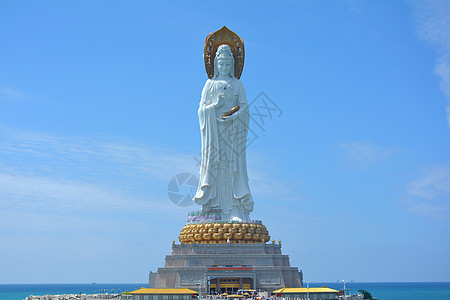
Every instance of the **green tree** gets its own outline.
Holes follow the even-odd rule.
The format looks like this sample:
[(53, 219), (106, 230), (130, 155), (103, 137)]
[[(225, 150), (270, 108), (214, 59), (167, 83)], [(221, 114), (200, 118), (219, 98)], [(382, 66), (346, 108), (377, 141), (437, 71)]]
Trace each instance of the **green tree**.
[(365, 300), (366, 299), (373, 299), (373, 298), (370, 292), (369, 292), (365, 290), (359, 290), (358, 292), (362, 293)]

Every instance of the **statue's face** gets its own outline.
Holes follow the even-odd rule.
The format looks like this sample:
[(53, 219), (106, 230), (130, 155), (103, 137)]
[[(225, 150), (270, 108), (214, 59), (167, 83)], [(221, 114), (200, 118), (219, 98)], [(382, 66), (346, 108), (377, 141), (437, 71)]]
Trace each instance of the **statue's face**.
[(217, 62), (218, 71), (220, 75), (225, 76), (232, 73), (231, 72), (233, 67), (232, 64), (232, 60), (230, 59), (219, 59)]

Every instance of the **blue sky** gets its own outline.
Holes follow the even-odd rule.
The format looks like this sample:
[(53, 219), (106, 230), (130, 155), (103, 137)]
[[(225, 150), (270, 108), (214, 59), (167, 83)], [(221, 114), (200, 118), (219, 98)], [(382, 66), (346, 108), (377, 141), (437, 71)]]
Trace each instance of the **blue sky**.
[(173, 176), (184, 172), (196, 174), (200, 140), (197, 113), (201, 90), (206, 79), (202, 57), (205, 36), (225, 25), (243, 38), (247, 52), (242, 80), (254, 109), (261, 105), (261, 91), (282, 110), (259, 127), (255, 118), (250, 126), (256, 138), (247, 151), (250, 186), (256, 203), (252, 218), (263, 220), (274, 240), (282, 239), (283, 251), (291, 256), (291, 263), (304, 271), (305, 280), (326, 281), (344, 280), (365, 281), (450, 281), (450, 69), (450, 6), (448, 1), (290, 1), (171, 2), (167, 1), (4, 1), (0, 5), (0, 283), (147, 282), (148, 272), (162, 266), (190, 211), (199, 207), (178, 207), (169, 200), (166, 187)]

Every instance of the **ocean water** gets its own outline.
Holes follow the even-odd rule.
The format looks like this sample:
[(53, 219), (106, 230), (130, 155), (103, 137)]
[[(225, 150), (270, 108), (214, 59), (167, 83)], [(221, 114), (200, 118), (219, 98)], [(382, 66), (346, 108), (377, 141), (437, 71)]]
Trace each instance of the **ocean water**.
[(83, 293), (81, 294), (112, 293), (118, 293), (126, 291), (132, 291), (144, 287), (148, 287), (148, 283), (136, 283), (134, 284), (0, 284), (0, 300), (20, 300), (24, 299), (30, 295), (64, 294), (76, 294)]
[[(363, 289), (369, 291), (372, 295), (380, 300), (420, 300), (445, 299), (450, 300), (450, 282), (394, 283), (373, 283), (375, 282), (363, 283), (360, 282), (356, 283), (347, 283), (346, 287), (350, 293), (357, 293), (357, 291)], [(137, 283), (135, 284), (0, 284), (0, 300), (21, 300), (30, 295), (63, 294), (77, 294), (81, 293), (86, 294), (100, 293), (105, 291), (109, 293), (114, 293), (135, 290), (141, 287), (146, 287), (147, 283)], [(309, 287), (318, 287), (325, 286), (339, 290), (343, 288), (343, 283), (327, 283), (311, 283)]]

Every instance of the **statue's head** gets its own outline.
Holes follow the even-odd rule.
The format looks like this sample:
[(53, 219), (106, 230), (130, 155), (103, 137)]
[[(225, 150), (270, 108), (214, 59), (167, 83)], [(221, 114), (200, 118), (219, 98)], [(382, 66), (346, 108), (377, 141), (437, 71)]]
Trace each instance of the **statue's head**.
[(230, 47), (227, 45), (222, 45), (220, 46), (219, 46), (214, 59), (214, 77), (216, 77), (220, 75), (234, 77), (234, 59), (233, 54)]

